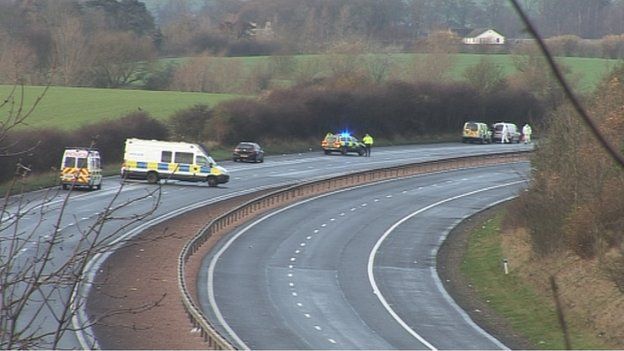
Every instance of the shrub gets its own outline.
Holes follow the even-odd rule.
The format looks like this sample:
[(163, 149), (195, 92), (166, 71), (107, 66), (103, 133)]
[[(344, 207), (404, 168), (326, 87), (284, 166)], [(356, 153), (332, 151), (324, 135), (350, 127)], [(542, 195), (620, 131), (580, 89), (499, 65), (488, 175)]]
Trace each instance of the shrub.
[(176, 68), (176, 64), (168, 64), (163, 67), (152, 72), (147, 73), (146, 77), (144, 79), (144, 89), (149, 90), (155, 90), (162, 91), (167, 90), (170, 86), (174, 76)]
[(390, 82), (384, 85), (356, 84), (341, 84), (332, 79), (322, 85), (304, 85), (286, 89), (276, 89), (261, 100), (241, 99), (220, 104), (215, 109), (215, 118), (208, 123), (218, 141), (231, 144), (244, 139), (261, 140), (267, 138), (316, 138), (330, 131), (350, 130), (358, 134), (368, 132), (389, 138), (396, 136), (410, 137), (443, 133), (456, 133), (466, 120), (476, 118), (491, 122), (505, 120), (520, 123), (530, 119), (534, 122), (539, 121), (542, 112), (535, 98), (526, 91), (506, 89), (480, 98), (474, 89), (464, 84)]
[(169, 122), (171, 129), (173, 138), (181, 140), (186, 140), (199, 143), (204, 140), (204, 131), (208, 121), (212, 116), (212, 110), (206, 105), (198, 104), (188, 109), (179, 111), (170, 117)]
[(39, 130), (23, 131), (12, 133), (5, 139), (5, 145), (10, 146), (10, 150), (16, 154), (4, 157), (0, 157), (0, 181), (5, 181), (12, 178), (18, 162), (29, 168), (35, 173), (48, 171), (52, 168), (58, 168), (61, 161), (61, 156), (66, 146), (73, 146), (70, 139), (66, 133), (58, 130), (48, 129), (41, 129)]
[(545, 41), (551, 53), (556, 56), (579, 56), (580, 52), (580, 48), (581, 38), (577, 36), (573, 35), (563, 35), (546, 39)]

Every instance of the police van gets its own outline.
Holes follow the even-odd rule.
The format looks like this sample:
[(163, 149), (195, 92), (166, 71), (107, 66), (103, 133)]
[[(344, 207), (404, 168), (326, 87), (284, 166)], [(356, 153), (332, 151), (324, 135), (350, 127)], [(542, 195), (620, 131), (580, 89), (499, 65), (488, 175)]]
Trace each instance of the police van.
[(102, 178), (101, 169), (101, 161), (99, 152), (93, 148), (81, 147), (69, 147), (65, 149), (61, 162), (60, 183), (63, 189), (67, 189), (71, 187), (82, 187), (90, 189), (101, 189)]
[(122, 179), (141, 179), (153, 184), (163, 179), (190, 181), (205, 181), (212, 187), (228, 182), (230, 177), (226, 169), (216, 164), (205, 148), (200, 145), (191, 143), (150, 140), (145, 140), (134, 138), (126, 139), (124, 155), (124, 159), (121, 170)]
[(482, 144), (487, 143), (492, 143), (492, 131), (488, 127), (486, 123), (471, 121), (469, 121), (464, 124), (462, 136), (462, 143), (472, 142), (476, 141)]

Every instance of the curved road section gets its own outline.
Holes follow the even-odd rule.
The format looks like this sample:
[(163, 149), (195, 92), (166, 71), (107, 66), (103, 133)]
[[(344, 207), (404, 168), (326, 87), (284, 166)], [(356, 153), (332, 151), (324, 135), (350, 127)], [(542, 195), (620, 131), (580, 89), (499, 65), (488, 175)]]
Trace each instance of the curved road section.
[(527, 162), (425, 175), (402, 180), (385, 182), (324, 195), (295, 204), (269, 214), (242, 228), (220, 243), (205, 260), (198, 284), (202, 308), (217, 328), (239, 348), (258, 349), (504, 349), (504, 345), (478, 327), (448, 296), (438, 278), (435, 267), (437, 250), (452, 227), (465, 218), (483, 209), (515, 196), (526, 184), (529, 168)]
[[(151, 194), (155, 187), (144, 182), (128, 182), (122, 188), (118, 177), (106, 178), (101, 191), (40, 191), (9, 199), (8, 205), (0, 220), (5, 226), (13, 218), (20, 218), (18, 230), (0, 230), (0, 241), (18, 240), (25, 243), (17, 257), (13, 257), (13, 269), (19, 270), (20, 265), (28, 265), (36, 255), (39, 245), (48, 241), (53, 232), (58, 234), (58, 245), (54, 246), (51, 255), (54, 259), (46, 269), (45, 274), (70, 262), (72, 254), (77, 246), (84, 245), (85, 231), (95, 225), (107, 208), (117, 208), (114, 220), (108, 220), (102, 228), (100, 238), (106, 245), (130, 238), (150, 226), (173, 216), (195, 208), (258, 190), (297, 183), (306, 180), (324, 178), (351, 172), (451, 157), (525, 150), (529, 148), (525, 145), (466, 145), (458, 143), (375, 148), (372, 157), (326, 156), (318, 152), (267, 157), (262, 164), (221, 163), (232, 173), (230, 182), (216, 188), (211, 188), (202, 183), (172, 182), (163, 183), (161, 198)], [(25, 332), (45, 339), (59, 328), (55, 317), (61, 313), (62, 304), (47, 304), (37, 295), (22, 312), (18, 322), (28, 326)], [(83, 334), (88, 337), (93, 333), (88, 329), (76, 335), (68, 328), (57, 346), (64, 349), (77, 349), (92, 348), (93, 341), (85, 341)], [(91, 281), (109, 252), (94, 258), (85, 273), (88, 277), (84, 283)], [(58, 301), (68, 301), (72, 293), (70, 283), (58, 290)], [(79, 313), (72, 326), (79, 331), (88, 324), (87, 318), (78, 318), (85, 313)], [(77, 292), (77, 305), (85, 306), (82, 302), (88, 295), (89, 284), (84, 284), (86, 290)], [(40, 286), (41, 295), (52, 294), (51, 286)], [(155, 208), (154, 212), (140, 221), (136, 220), (137, 216), (148, 213)], [(40, 348), (51, 348), (53, 343), (46, 341), (41, 343)], [(13, 237), (14, 231), (18, 237)]]

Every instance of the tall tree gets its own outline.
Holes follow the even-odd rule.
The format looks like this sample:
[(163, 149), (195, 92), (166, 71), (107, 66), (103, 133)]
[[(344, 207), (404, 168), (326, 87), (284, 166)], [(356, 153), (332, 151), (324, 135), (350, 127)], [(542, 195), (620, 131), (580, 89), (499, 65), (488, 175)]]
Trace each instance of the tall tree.
[(150, 35), (154, 33), (156, 29), (153, 17), (147, 9), (144, 3), (138, 0), (90, 0), (86, 2), (86, 8), (103, 13), (110, 30), (121, 31), (131, 31), (139, 35)]

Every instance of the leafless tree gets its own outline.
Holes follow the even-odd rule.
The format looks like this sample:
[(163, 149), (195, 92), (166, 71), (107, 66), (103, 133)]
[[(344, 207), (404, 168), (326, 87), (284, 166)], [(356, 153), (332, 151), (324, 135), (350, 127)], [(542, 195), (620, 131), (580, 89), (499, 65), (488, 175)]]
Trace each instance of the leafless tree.
[(145, 63), (152, 60), (155, 54), (153, 45), (149, 38), (144, 37), (140, 37), (130, 32), (123, 32), (117, 33), (105, 32), (95, 35), (90, 48), (92, 69), (92, 78), (96, 86), (111, 87), (123, 87), (139, 79), (139, 74)]
[[(56, 76), (59, 77), (61, 84), (68, 86), (79, 84), (87, 68), (89, 56), (89, 39), (82, 21), (80, 17), (70, 12), (59, 5), (55, 7), (52, 2), (49, 6), (50, 10), (50, 16), (54, 16), (54, 23), (52, 23), (50, 29), (53, 42), (52, 57), (52, 64), (56, 69)], [(56, 8), (57, 11), (51, 11)]]
[[(135, 223), (144, 219), (155, 211), (160, 200), (161, 191), (159, 187), (146, 191), (144, 195), (130, 200), (120, 200), (123, 184), (97, 215), (85, 221), (71, 213), (73, 185), (68, 193), (53, 187), (35, 194), (22, 192), (30, 170), (27, 165), (17, 163), (14, 179), (6, 187), (6, 192), (0, 202), (0, 331), (0, 349), (54, 349), (65, 347), (61, 341), (69, 334), (89, 328), (99, 317), (77, 323), (73, 320), (84, 306), (87, 296), (82, 296), (78, 287), (82, 284), (88, 284), (87, 269), (90, 260), (97, 254), (111, 250), (113, 246), (125, 244), (116, 238)], [(9, 131), (22, 123), (30, 114), (46, 92), (39, 96), (34, 105), (27, 108), (23, 106), (23, 91), (17, 86), (0, 107), (0, 112), (4, 114), (4, 119), (0, 125), (0, 143)], [(152, 201), (145, 211), (128, 215), (126, 209), (147, 198)], [(159, 301), (151, 301), (130, 311), (113, 311), (109, 313), (135, 312), (155, 305)], [(18, 154), (27, 150), (14, 150), (8, 144), (2, 154)], [(76, 224), (70, 228), (62, 226), (69, 220)], [(90, 348), (94, 345), (82, 345)]]
[(176, 90), (185, 91), (224, 93), (237, 91), (241, 80), (241, 72), (243, 72), (242, 61), (235, 59), (231, 59), (225, 60), (221, 58), (209, 56), (201, 56), (192, 59), (177, 69), (174, 75), (171, 88)]

